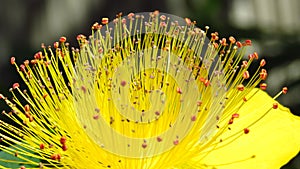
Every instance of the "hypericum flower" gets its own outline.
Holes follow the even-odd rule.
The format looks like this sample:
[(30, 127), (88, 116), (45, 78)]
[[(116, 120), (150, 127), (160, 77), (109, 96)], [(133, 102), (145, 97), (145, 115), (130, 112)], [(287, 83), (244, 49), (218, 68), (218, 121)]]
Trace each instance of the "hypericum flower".
[[(43, 50), (37, 53), (31, 61), (27, 60), (18, 67), (15, 58), (11, 58), (11, 64), (15, 65), (27, 88), (15, 83), (10, 90), (13, 96), (12, 100), (0, 95), (3, 100), (11, 107), (11, 111), (1, 113), (14, 121), (13, 125), (0, 120), (1, 142), (6, 145), (1, 145), (0, 150), (11, 155), (0, 159), (0, 167), (35, 168), (80, 168), (167, 169), (185, 168), (244, 169), (262, 168), (267, 169), (279, 168), (299, 152), (300, 146), (300, 119), (292, 114), (275, 100), (280, 94), (287, 94), (286, 86), (273, 99), (265, 93), (267, 72), (264, 68), (266, 60), (260, 60), (256, 52), (244, 58), (247, 46), (251, 45), (250, 39), (240, 43), (232, 37), (220, 39), (217, 32), (211, 34), (211, 40), (207, 40), (208, 26), (203, 31), (190, 20), (154, 11), (146, 14), (135, 14), (131, 13), (124, 17), (119, 14), (111, 23), (107, 18), (103, 18), (101, 24), (95, 23), (92, 27), (92, 34), (88, 39), (83, 35), (78, 35), (77, 39), (80, 45), (80, 49), (69, 48), (66, 38), (62, 37), (51, 47), (42, 46)], [(247, 69), (255, 62), (259, 64), (257, 71), (252, 72)]]

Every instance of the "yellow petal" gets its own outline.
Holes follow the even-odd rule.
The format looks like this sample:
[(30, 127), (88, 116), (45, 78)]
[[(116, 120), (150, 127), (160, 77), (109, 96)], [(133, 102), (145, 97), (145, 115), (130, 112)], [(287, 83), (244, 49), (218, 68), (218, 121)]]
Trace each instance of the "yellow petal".
[[(237, 112), (240, 116), (234, 120), (233, 124), (229, 125), (230, 129), (224, 133), (217, 139), (218, 143), (208, 151), (208, 153), (201, 161), (201, 163), (212, 168), (214, 167), (218, 169), (274, 169), (279, 168), (285, 164), (299, 152), (300, 148), (300, 118), (292, 114), (289, 109), (279, 104), (277, 109), (272, 109), (273, 105), (276, 101), (274, 100), (264, 92), (255, 88), (247, 97), (250, 98), (252, 94), (254, 96), (246, 102)], [(250, 132), (246, 135), (243, 131), (244, 128), (248, 128)]]

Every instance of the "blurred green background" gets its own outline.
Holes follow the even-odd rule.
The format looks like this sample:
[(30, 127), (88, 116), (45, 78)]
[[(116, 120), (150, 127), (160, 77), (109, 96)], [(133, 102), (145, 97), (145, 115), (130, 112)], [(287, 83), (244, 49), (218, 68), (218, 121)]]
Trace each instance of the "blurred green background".
[[(293, 113), (300, 115), (300, 13), (300, 0), (150, 0), (50, 0), (0, 0), (0, 91), (5, 94), (14, 82), (21, 81), (15, 70), (9, 63), (9, 58), (14, 55), (19, 62), (32, 57), (34, 53), (38, 51), (42, 42), (47, 45), (51, 45), (62, 35), (66, 36), (72, 46), (77, 46), (76, 35), (81, 34), (90, 35), (90, 27), (95, 21), (99, 21), (103, 17), (114, 18), (117, 13), (122, 12), (126, 14), (130, 12), (145, 12), (157, 10), (183, 17), (188, 17), (196, 21), (198, 26), (203, 29), (207, 24), (211, 27), (210, 32), (218, 31), (221, 37), (227, 37), (231, 35), (240, 40), (249, 39), (253, 40), (253, 46), (248, 53), (257, 51), (260, 56), (267, 59), (267, 68), (269, 73), (268, 84), (269, 84), (268, 91), (271, 95), (275, 95), (284, 86), (289, 86), (289, 91), (288, 95), (280, 97), (279, 101), (290, 108)], [(292, 160), (285, 166), (281, 169), (300, 169), (300, 155)], [(1, 109), (6, 108), (1, 103)]]

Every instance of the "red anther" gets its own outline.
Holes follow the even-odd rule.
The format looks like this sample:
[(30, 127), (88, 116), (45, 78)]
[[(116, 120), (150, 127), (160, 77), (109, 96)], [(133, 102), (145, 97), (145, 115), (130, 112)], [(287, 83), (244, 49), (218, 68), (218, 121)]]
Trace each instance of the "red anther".
[(21, 166), (20, 169), (26, 169), (26, 167), (25, 166)]
[(67, 39), (65, 39), (67, 38), (63, 36), (62, 37), (61, 36), (59, 40), (61, 43), (65, 43)]
[(266, 80), (267, 76), (267, 71), (264, 69), (262, 69), (260, 74), (260, 78), (263, 80)]
[(223, 39), (219, 42), (224, 46), (227, 46), (226, 39), (227, 38), (221, 38)]
[(20, 84), (19, 86), (19, 83), (14, 83), (12, 87), (13, 87), (13, 89), (19, 88)]
[(260, 89), (265, 90), (266, 90), (267, 86), (267, 84), (266, 83), (262, 83), (261, 85), (260, 83)]
[(203, 82), (206, 87), (208, 87), (210, 85), (210, 81), (206, 79), (204, 82)]
[(287, 87), (283, 87), (282, 89), (282, 93), (285, 94), (288, 92), (288, 88)]
[(11, 57), (10, 59), (10, 63), (13, 64), (15, 64), (15, 57)]
[(213, 42), (215, 43), (213, 43), (215, 49), (217, 49), (219, 47), (218, 43)]
[(248, 57), (249, 60), (254, 59), (254, 54), (249, 54)]
[(182, 92), (181, 88), (177, 87), (176, 91), (178, 94), (182, 94)]
[(187, 26), (190, 26), (192, 23), (190, 19), (189, 18), (185, 18), (185, 23), (186, 21)]
[(245, 79), (249, 79), (250, 75), (248, 71), (245, 71), (243, 74), (243, 78)]
[(82, 39), (82, 35), (80, 34), (79, 35), (78, 34), (76, 38), (78, 41)]
[(65, 144), (62, 145), (62, 150), (65, 151), (68, 149), (67, 145)]
[(253, 57), (257, 60), (259, 57), (257, 52), (254, 52), (253, 55)]
[(202, 101), (197, 101), (197, 106), (201, 106), (202, 105)]
[(240, 48), (244, 45), (239, 41), (237, 41), (236, 44), (238, 48)]
[(53, 154), (49, 157), (53, 160), (57, 160), (58, 159), (58, 155), (57, 154)]
[(99, 119), (99, 115), (98, 114), (94, 114), (96, 115), (93, 115), (93, 119), (95, 120)]
[(232, 118), (239, 118), (239, 114), (237, 113), (233, 114), (232, 113)]
[(1, 93), (0, 95), (0, 99), (3, 99), (4, 97)]
[(92, 30), (97, 30), (99, 27), (99, 23), (97, 22), (95, 22), (92, 27)]
[(57, 160), (60, 160), (61, 159), (61, 155), (59, 154), (55, 155), (57, 156)]
[(245, 43), (247, 46), (251, 46), (252, 44), (251, 40), (247, 39), (249, 40), (245, 40)]
[(228, 123), (229, 124), (233, 124), (234, 119), (232, 118), (231, 118)]
[(217, 40), (217, 35), (215, 33), (211, 33), (211, 38), (213, 41)]
[(20, 65), (20, 70), (24, 72), (25, 70), (25, 65), (23, 64)]
[(244, 128), (244, 134), (248, 134), (250, 131), (248, 128)]
[(132, 17), (136, 14), (132, 13), (130, 13), (126, 16), (130, 19), (132, 19)]
[(18, 152), (15, 152), (15, 157), (19, 156), (18, 155)]
[(200, 76), (199, 81), (204, 82), (205, 80), (205, 78), (201, 77)]
[(65, 144), (67, 139), (65, 138), (67, 137), (63, 136), (60, 138), (60, 143), (63, 144)]
[(157, 137), (157, 141), (160, 142), (162, 141), (162, 138), (161, 137)]
[(31, 114), (29, 117), (29, 122), (33, 122), (34, 120), (33, 116)]
[(42, 52), (37, 52), (34, 56), (35, 59), (41, 59), (42, 57)]
[(273, 109), (277, 109), (278, 107), (278, 103), (273, 103)]
[(191, 121), (196, 121), (196, 116), (194, 114), (191, 118)]
[(122, 87), (126, 86), (127, 82), (124, 80), (121, 81), (121, 85)]
[(28, 112), (30, 111), (30, 107), (27, 103), (24, 107), (25, 111)]
[(160, 22), (160, 27), (165, 27), (167, 24), (164, 22)]
[(173, 141), (174, 146), (175, 145), (178, 145), (179, 144), (179, 140), (177, 139)]
[(38, 61), (35, 59), (34, 59), (29, 62), (33, 65), (37, 63)]
[(42, 142), (40, 145), (40, 149), (42, 150), (46, 147), (45, 146)]
[(29, 60), (26, 60), (23, 62), (25, 66), (28, 66), (29, 64)]
[(242, 67), (244, 68), (248, 67), (248, 62), (246, 61), (242, 61)]
[(49, 94), (44, 94), (43, 96), (44, 100), (48, 95)]
[(262, 59), (260, 62), (260, 66), (263, 67), (267, 64), (266, 63), (265, 59)]
[(232, 44), (233, 44), (237, 41), (236, 40), (232, 35), (231, 37), (230, 35), (229, 40), (231, 43)]
[(28, 118), (30, 118), (30, 116), (31, 116), (29, 112), (25, 112), (25, 116)]
[(237, 87), (237, 88), (239, 91), (243, 91), (244, 89), (244, 85), (243, 84), (239, 84)]
[(101, 24), (102, 23), (104, 25), (108, 24), (109, 20), (108, 18), (102, 18)]
[(59, 46), (59, 42), (54, 42), (53, 45), (56, 50)]
[(142, 145), (142, 148), (146, 148), (147, 147), (147, 143), (144, 142)]

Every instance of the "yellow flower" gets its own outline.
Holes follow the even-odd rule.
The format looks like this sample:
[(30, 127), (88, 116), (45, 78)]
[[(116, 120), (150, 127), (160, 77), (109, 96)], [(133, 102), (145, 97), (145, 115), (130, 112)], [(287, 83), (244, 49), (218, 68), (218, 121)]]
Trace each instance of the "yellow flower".
[(0, 97), (11, 107), (11, 111), (2, 113), (14, 122), (13, 124), (0, 120), (1, 142), (5, 144), (0, 146), (0, 150), (10, 155), (0, 159), (0, 167), (25, 168), (116, 168), (172, 169), (189, 168), (227, 169), (280, 168), (300, 151), (300, 118), (291, 114), (289, 110), (275, 101), (279, 95), (288, 93), (286, 86), (272, 99), (264, 91), (268, 85), (263, 82), (267, 76), (267, 71), (263, 68), (266, 63), (263, 58), (260, 62), (256, 72), (247, 71), (251, 64), (257, 62), (259, 56), (256, 52), (250, 55), (244, 61), (247, 46), (251, 46), (251, 41), (239, 42), (232, 37), (219, 39), (218, 32), (211, 33), (211, 39), (207, 40), (208, 26), (203, 31), (190, 20), (154, 11), (150, 13), (129, 14), (123, 18), (119, 13), (112, 23), (103, 17), (101, 24), (95, 23), (92, 27), (92, 34), (88, 39), (83, 35), (78, 35), (79, 49), (70, 48), (64, 36), (51, 47), (47, 48), (43, 45), (43, 50), (37, 53), (31, 61), (26, 60), (19, 67), (16, 63), (15, 58), (11, 58), (11, 62), (17, 69), (27, 86), (27, 90), (17, 83), (13, 84), (11, 91), (14, 99), (10, 100), (1, 94)]

